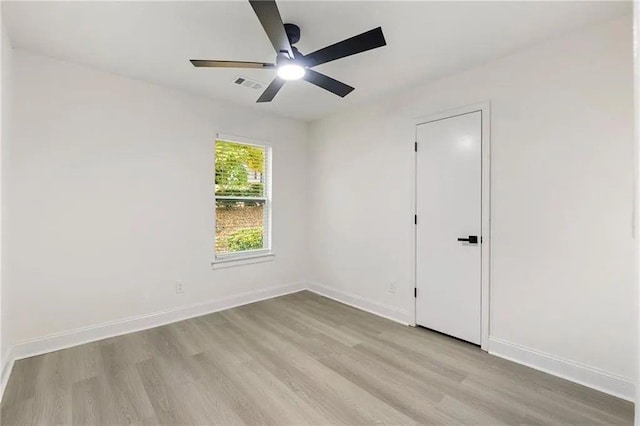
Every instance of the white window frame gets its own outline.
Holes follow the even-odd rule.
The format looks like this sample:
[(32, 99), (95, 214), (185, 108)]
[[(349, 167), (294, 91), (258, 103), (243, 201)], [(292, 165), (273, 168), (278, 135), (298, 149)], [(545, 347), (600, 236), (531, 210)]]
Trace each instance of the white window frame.
[[(216, 141), (221, 141), (254, 146), (265, 149), (265, 177), (264, 184), (265, 192), (264, 197), (249, 197), (215, 196), (215, 178), (214, 181), (213, 207), (214, 229), (213, 235), (214, 241), (214, 259), (212, 262), (213, 269), (272, 261), (276, 255), (272, 249), (272, 146), (267, 142), (234, 135), (218, 133), (214, 141), (214, 163), (214, 176), (215, 174), (215, 145)], [(219, 254), (215, 251), (216, 227), (216, 201), (225, 199), (230, 200), (259, 200), (264, 201), (263, 214), (263, 248), (251, 250)]]

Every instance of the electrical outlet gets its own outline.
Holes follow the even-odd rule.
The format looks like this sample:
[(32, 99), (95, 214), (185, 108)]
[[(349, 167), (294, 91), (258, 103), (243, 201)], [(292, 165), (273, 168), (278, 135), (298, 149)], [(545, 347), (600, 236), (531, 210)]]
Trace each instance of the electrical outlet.
[(393, 282), (390, 282), (388, 291), (391, 293), (396, 293), (397, 283), (395, 281), (391, 281)]
[(176, 294), (180, 294), (184, 293), (184, 289), (183, 284), (182, 282), (176, 282), (176, 289), (175, 287)]

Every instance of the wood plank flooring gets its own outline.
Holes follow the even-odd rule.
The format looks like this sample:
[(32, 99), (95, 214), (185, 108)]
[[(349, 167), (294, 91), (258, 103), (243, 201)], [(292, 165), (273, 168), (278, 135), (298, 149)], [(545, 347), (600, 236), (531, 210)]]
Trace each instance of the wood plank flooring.
[(181, 322), (21, 360), (15, 363), (1, 406), (1, 425), (34, 424), (120, 425), (130, 424), (311, 425), (341, 424), (356, 425), (386, 424), (577, 425), (632, 425), (633, 404), (590, 389), (487, 354), (473, 346), (424, 329), (403, 326), (308, 292), (301, 292)]

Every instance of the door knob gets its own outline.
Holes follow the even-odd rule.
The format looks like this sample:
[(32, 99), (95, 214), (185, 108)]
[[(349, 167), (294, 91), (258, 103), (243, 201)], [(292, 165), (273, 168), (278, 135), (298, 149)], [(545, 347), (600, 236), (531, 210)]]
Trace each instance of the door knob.
[(471, 235), (467, 237), (469, 238), (457, 238), (457, 241), (466, 242), (470, 243), (471, 244), (477, 244), (478, 242), (478, 237), (474, 235)]

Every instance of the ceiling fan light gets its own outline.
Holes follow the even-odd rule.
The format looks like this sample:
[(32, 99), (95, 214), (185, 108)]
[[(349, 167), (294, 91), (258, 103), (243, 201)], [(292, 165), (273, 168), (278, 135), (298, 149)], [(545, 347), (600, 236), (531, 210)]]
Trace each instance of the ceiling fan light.
[(285, 80), (297, 80), (302, 78), (305, 74), (305, 70), (302, 66), (295, 64), (286, 64), (278, 67), (277, 74), (279, 77)]

